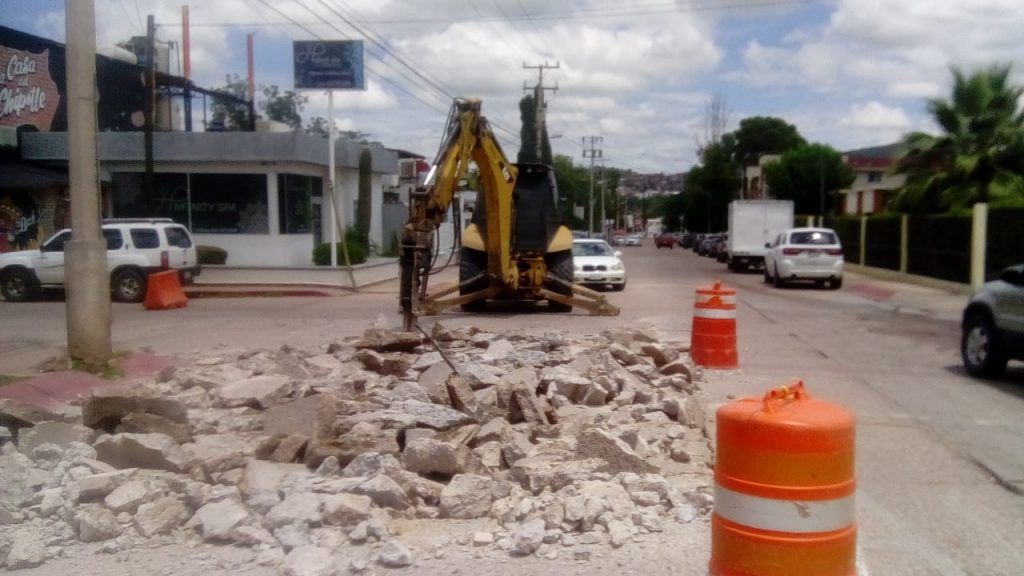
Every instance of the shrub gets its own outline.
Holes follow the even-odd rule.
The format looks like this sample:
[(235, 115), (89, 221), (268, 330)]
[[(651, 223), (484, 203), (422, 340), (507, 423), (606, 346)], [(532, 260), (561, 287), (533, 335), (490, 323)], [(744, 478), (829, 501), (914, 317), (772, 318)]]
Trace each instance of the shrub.
[[(366, 262), (367, 258), (368, 249), (358, 238), (358, 233), (352, 228), (346, 230), (345, 237), (346, 244), (350, 261), (354, 265)], [(329, 266), (331, 262), (330, 243), (323, 243), (316, 246), (313, 251), (313, 263), (318, 266)], [(341, 243), (337, 243), (335, 246), (338, 264), (344, 265), (344, 254)]]
[(228, 257), (228, 252), (221, 248), (214, 246), (196, 245), (198, 262), (202, 265), (224, 265)]

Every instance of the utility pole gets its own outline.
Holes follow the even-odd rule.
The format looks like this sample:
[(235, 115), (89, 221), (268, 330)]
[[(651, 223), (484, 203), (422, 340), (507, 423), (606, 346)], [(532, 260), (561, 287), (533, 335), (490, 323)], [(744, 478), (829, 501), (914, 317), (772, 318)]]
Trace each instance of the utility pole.
[(71, 210), (72, 236), (66, 247), (66, 316), (69, 359), (82, 362), (87, 368), (103, 368), (112, 356), (110, 291), (107, 270), (106, 243), (101, 233), (97, 160), (95, 0), (67, 2), (65, 23), (67, 46), (66, 82), (67, 92), (70, 206)]
[(594, 200), (594, 159), (602, 157), (602, 149), (594, 146), (603, 143), (603, 137), (590, 136), (582, 138), (583, 146), (583, 158), (590, 158), (590, 186), (588, 204), (588, 236), (592, 236), (594, 228), (593, 224)]
[(140, 216), (156, 216), (153, 212), (155, 205), (153, 142), (155, 107), (155, 22), (154, 17), (151, 13), (147, 19), (147, 34), (145, 50), (147, 63), (145, 88), (144, 133), (144, 183), (145, 207), (146, 213)]
[(602, 236), (607, 239), (608, 237), (606, 226), (606, 210), (605, 206), (606, 200), (605, 175), (605, 159), (601, 158), (601, 177), (600, 181), (601, 189), (601, 193), (600, 197), (601, 201), (601, 212), (600, 210)]
[(555, 66), (549, 65), (545, 60), (544, 64), (531, 66), (523, 62), (523, 69), (537, 69), (539, 74), (537, 86), (531, 87), (527, 87), (524, 81), (524, 91), (530, 90), (534, 90), (535, 106), (536, 155), (538, 163), (542, 163), (543, 137), (546, 120), (546, 105), (544, 101), (544, 91), (547, 90), (557, 91), (559, 86), (549, 87), (544, 86), (543, 78), (545, 69), (558, 69), (560, 66), (560, 62), (556, 62)]

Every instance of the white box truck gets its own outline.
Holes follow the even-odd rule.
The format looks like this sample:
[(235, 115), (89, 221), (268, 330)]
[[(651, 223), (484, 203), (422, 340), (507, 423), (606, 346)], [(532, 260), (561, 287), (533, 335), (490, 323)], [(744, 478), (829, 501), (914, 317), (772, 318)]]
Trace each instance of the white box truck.
[(737, 272), (752, 268), (760, 268), (764, 266), (765, 245), (780, 233), (794, 226), (794, 203), (789, 200), (737, 200), (730, 203), (728, 209), (728, 232), (726, 260), (729, 270)]

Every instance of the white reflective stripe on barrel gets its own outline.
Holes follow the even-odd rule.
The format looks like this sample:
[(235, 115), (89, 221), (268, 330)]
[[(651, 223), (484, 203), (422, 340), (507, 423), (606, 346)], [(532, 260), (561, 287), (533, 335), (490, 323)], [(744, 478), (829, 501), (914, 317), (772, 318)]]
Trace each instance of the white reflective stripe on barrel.
[(735, 294), (725, 295), (716, 295), (697, 293), (695, 299), (695, 303), (698, 305), (707, 304), (714, 299), (716, 299), (723, 304), (735, 306), (736, 302), (736, 298)]
[(733, 309), (694, 308), (693, 315), (695, 317), (711, 319), (736, 319), (736, 310)]
[(791, 533), (813, 533), (828, 532), (847, 528), (855, 522), (855, 494), (838, 499), (806, 501), (779, 500), (747, 495), (727, 489), (716, 483), (714, 493), (714, 512), (723, 518), (737, 524), (757, 529)]

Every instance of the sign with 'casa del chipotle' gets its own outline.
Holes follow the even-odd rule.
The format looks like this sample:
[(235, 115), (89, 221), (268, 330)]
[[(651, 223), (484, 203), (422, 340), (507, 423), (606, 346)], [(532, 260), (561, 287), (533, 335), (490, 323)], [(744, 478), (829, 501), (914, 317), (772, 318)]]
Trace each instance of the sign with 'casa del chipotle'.
[(60, 104), (60, 92), (50, 73), (49, 58), (49, 50), (44, 50), (39, 54), (0, 46), (0, 126), (16, 127), (30, 124), (43, 132), (51, 130), (56, 112)]

